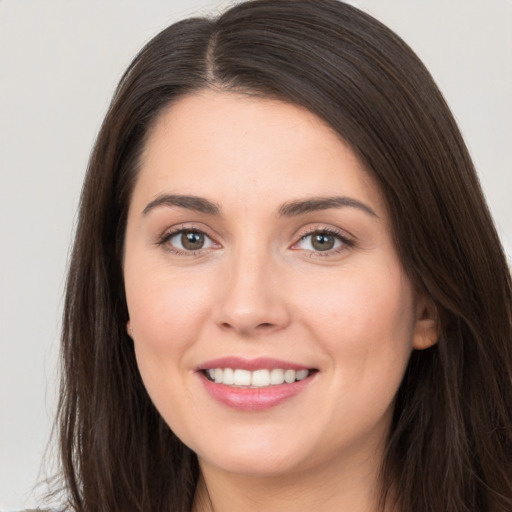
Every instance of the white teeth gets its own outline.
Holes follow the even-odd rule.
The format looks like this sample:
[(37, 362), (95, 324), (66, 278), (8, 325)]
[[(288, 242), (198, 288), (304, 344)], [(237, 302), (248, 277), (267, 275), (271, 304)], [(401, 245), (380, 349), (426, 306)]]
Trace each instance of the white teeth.
[(295, 379), (298, 381), (302, 380), (308, 376), (309, 375), (309, 371), (307, 370), (299, 370), (297, 371), (296, 372)]
[(262, 369), (264, 370), (257, 370), (253, 372), (252, 371), (251, 384), (254, 387), (265, 387), (270, 385), (270, 374), (269, 370)]
[(272, 385), (276, 385), (283, 384), (284, 382), (284, 370), (280, 369), (272, 369), (270, 373), (270, 382)]
[(230, 368), (225, 368), (223, 372), (223, 384), (229, 385), (233, 385), (234, 383), (234, 371)]
[(247, 370), (239, 369), (235, 369), (234, 372), (234, 384), (238, 386), (250, 386), (251, 384), (251, 372)]
[(289, 369), (284, 372), (284, 379), (286, 383), (293, 383), (295, 380), (295, 370), (294, 370)]
[(306, 369), (299, 370), (287, 369), (287, 370), (276, 368), (271, 370), (263, 369), (252, 371), (242, 369), (220, 368), (207, 369), (206, 372), (210, 379), (216, 383), (234, 386), (238, 386), (259, 388), (286, 383), (290, 384), (304, 379), (310, 375), (310, 371)]

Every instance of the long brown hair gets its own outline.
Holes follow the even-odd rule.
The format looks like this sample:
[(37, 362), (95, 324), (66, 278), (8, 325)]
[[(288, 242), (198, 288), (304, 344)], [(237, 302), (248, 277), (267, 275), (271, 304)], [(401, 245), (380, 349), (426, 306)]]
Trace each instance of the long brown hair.
[(431, 297), (442, 321), (439, 342), (429, 350), (413, 352), (398, 395), (381, 480), (383, 501), (392, 495), (400, 510), (419, 512), (510, 512), (512, 506), (512, 289), (509, 271), (469, 155), (452, 115), (425, 67), (402, 40), (373, 18), (337, 0), (254, 0), (237, 5), (215, 19), (191, 18), (165, 29), (145, 46), (122, 77), (92, 153), (83, 190), (67, 285), (62, 340), (63, 374), (58, 419), (62, 466), (69, 507), (77, 511), (190, 511), (199, 471), (196, 456), (173, 434), (152, 405), (137, 370), (132, 342), (126, 333), (127, 312), (121, 264), (126, 215), (147, 131), (164, 107), (184, 94), (211, 87), (281, 99), (305, 107), (322, 118), (350, 144), (376, 179), (389, 207), (394, 238), (403, 265), (413, 283)]

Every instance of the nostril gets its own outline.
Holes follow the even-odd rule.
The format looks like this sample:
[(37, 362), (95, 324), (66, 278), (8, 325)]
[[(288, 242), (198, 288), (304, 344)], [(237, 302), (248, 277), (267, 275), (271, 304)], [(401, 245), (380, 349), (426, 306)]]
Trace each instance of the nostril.
[(270, 322), (264, 322), (257, 324), (253, 327), (247, 326), (240, 326), (235, 323), (225, 322), (220, 323), (220, 328), (224, 330), (229, 330), (233, 329), (239, 331), (258, 331), (263, 332), (268, 331), (273, 329), (277, 326)]

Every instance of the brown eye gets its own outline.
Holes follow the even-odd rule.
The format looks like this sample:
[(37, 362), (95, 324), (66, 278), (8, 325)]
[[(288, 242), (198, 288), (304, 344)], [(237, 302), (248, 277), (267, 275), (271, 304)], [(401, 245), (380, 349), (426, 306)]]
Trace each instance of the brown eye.
[(336, 233), (332, 233), (328, 230), (322, 231), (319, 230), (308, 234), (302, 237), (298, 243), (294, 245), (293, 249), (300, 249), (308, 251), (312, 253), (318, 253), (322, 252), (327, 253), (335, 253), (337, 249), (341, 249), (350, 247), (353, 245), (351, 241), (341, 235)]
[(181, 233), (181, 244), (184, 249), (192, 251), (202, 249), (205, 243), (205, 238), (204, 234), (196, 231), (185, 231)]
[(314, 249), (318, 251), (326, 251), (331, 249), (335, 246), (336, 239), (333, 235), (326, 233), (317, 233), (312, 235), (311, 236), (311, 244)]
[(178, 230), (164, 238), (163, 243), (169, 247), (174, 249), (179, 253), (192, 253), (195, 251), (217, 247), (217, 244), (207, 235), (200, 230), (184, 229), (182, 230)]

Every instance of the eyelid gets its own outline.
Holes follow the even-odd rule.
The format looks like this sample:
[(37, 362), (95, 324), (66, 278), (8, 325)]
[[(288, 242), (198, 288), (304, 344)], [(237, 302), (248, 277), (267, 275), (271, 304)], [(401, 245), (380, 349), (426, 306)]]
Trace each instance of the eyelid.
[[(312, 256), (321, 256), (319, 257), (334, 255), (338, 254), (347, 250), (355, 246), (356, 242), (355, 237), (354, 237), (345, 231), (335, 227), (327, 225), (322, 225), (318, 224), (313, 226), (309, 226), (301, 229), (297, 234), (298, 239), (291, 247), (292, 250), (302, 250), (311, 253)], [(318, 233), (326, 233), (335, 237), (341, 242), (341, 247), (331, 249), (324, 251), (317, 251), (297, 248), (297, 245), (309, 236), (311, 236)]]
[[(166, 250), (175, 254), (188, 256), (195, 255), (215, 249), (220, 248), (221, 244), (217, 241), (215, 236), (211, 234), (210, 230), (204, 226), (199, 227), (197, 224), (187, 223), (180, 224), (170, 227), (163, 231), (157, 238), (155, 245), (164, 246)], [(208, 247), (195, 250), (182, 250), (167, 243), (175, 236), (186, 231), (201, 233), (210, 240), (215, 247)]]

